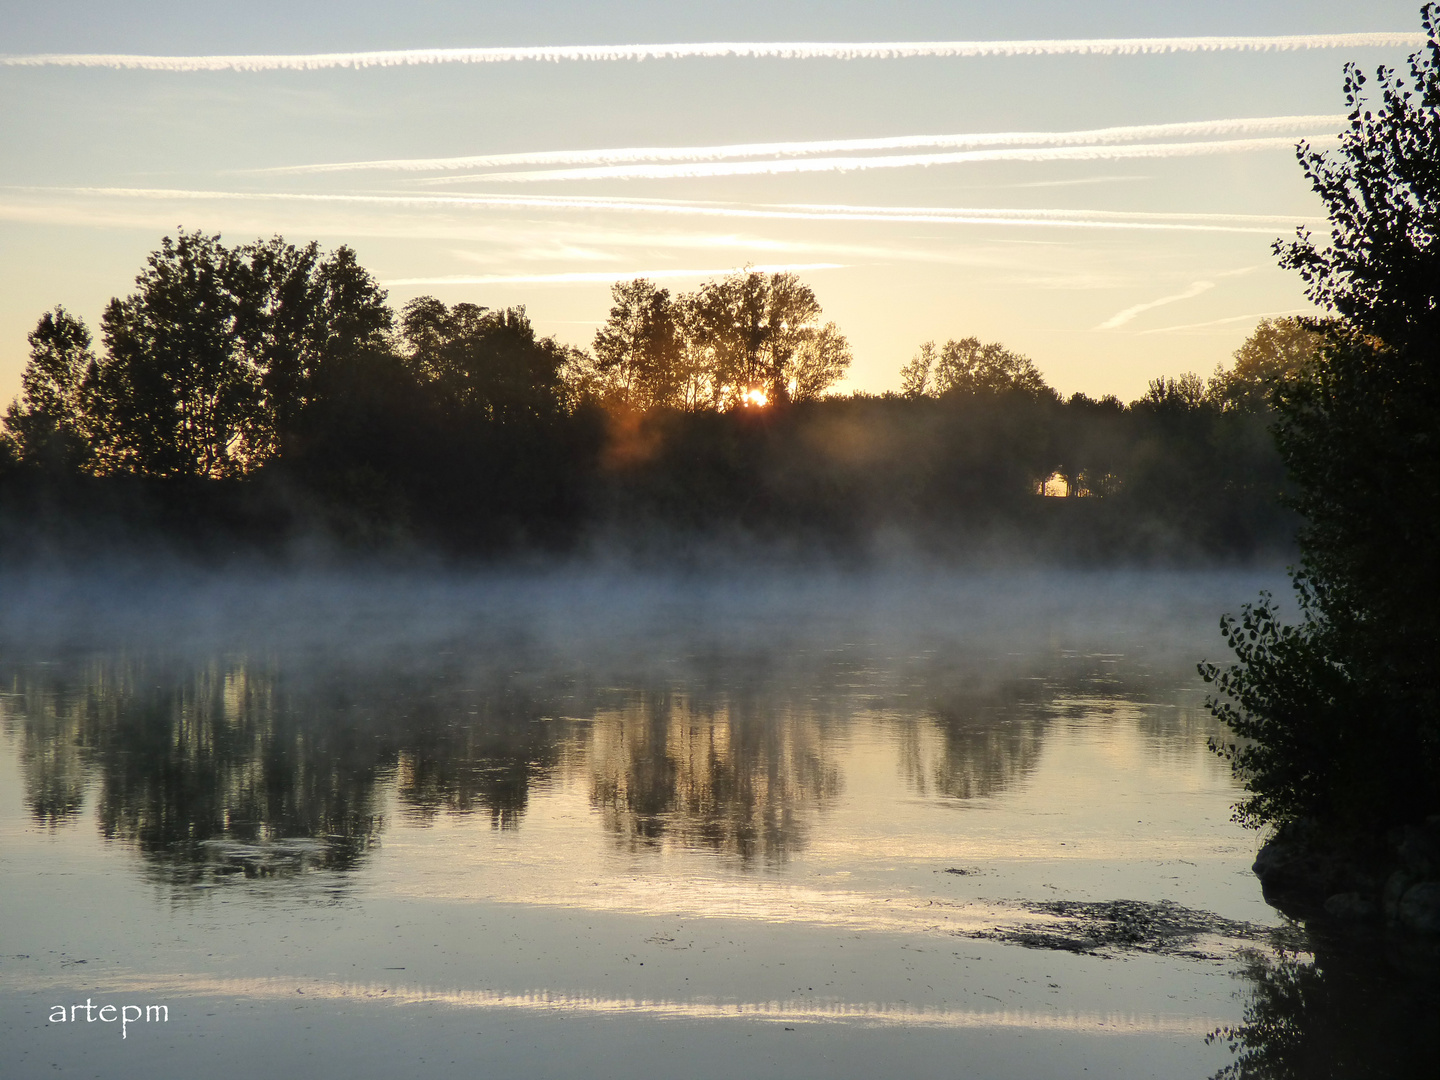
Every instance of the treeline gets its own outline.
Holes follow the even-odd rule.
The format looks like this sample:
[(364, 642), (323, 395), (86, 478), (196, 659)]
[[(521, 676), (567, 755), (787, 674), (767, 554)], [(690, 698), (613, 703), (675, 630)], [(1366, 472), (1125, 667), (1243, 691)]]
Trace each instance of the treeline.
[(1268, 436), (1267, 385), (1313, 350), (1313, 334), (1291, 321), (1262, 324), (1229, 373), (1155, 380), (1138, 402), (1058, 396), (1029, 359), (974, 339), (927, 345), (901, 370), (901, 393), (825, 396), (851, 364), (850, 348), (808, 287), (791, 274), (737, 273), (678, 296), (643, 279), (615, 285), (611, 313), (586, 352), (537, 335), (522, 306), (497, 310), (421, 296), (396, 312), (348, 247), (328, 254), (275, 239), (229, 248), (216, 237), (182, 231), (150, 256), (131, 296), (113, 300), (101, 317), (99, 350), (87, 326), (60, 307), (42, 316), (30, 337), (31, 356), (0, 436), (0, 540), (12, 554), (47, 543), (82, 547), (160, 535), (181, 547), (278, 550), (308, 537), (370, 550), (420, 546), (455, 555), (525, 549), (570, 550), (596, 540), (823, 542), (851, 550), (900, 533), (919, 545), (952, 551), (998, 540), (1060, 554), (1245, 556), (1288, 544), (1293, 522), (1276, 502), (1284, 475)]

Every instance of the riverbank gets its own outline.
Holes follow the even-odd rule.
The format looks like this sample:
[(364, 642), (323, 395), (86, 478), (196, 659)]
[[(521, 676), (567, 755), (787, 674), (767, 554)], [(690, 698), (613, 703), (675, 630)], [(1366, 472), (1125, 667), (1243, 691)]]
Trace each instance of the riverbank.
[(1440, 937), (1440, 815), (1433, 815), (1424, 822), (1393, 829), (1384, 838), (1338, 837), (1310, 819), (1293, 822), (1279, 830), (1260, 850), (1253, 867), (1267, 901), (1287, 915), (1308, 920), (1317, 918), (1340, 926), (1381, 927), (1391, 932)]

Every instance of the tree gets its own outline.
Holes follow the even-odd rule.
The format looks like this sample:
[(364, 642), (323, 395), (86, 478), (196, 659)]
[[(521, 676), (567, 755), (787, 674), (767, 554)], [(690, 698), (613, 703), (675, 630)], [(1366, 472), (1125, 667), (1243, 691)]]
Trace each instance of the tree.
[(1304, 368), (1313, 361), (1324, 336), (1307, 321), (1293, 317), (1262, 319), (1248, 338), (1234, 353), (1235, 365), (1230, 369), (1217, 368), (1205, 391), (1207, 398), (1225, 411), (1258, 412), (1268, 409), (1273, 391), (1281, 382), (1298, 377)]
[(282, 443), (307, 428), (307, 413), (324, 393), (331, 367), (356, 360), (361, 354), (387, 352), (394, 318), (375, 279), (359, 265), (354, 250), (344, 246), (324, 258), (315, 241), (299, 249), (277, 237), (241, 248), (237, 288), (241, 295), (242, 322), (236, 330), (260, 377), (262, 413), (278, 452)]
[(42, 316), (29, 336), (30, 358), (21, 376), (22, 396), (9, 406), (4, 423), (15, 439), (21, 460), (62, 470), (82, 469), (90, 460), (88, 403), (96, 376), (96, 360), (91, 348), (92, 338), (84, 323), (59, 306)]
[(374, 279), (358, 265), (353, 250), (344, 247), (324, 258), (315, 243), (299, 249), (277, 237), (229, 249), (218, 237), (181, 231), (149, 256), (131, 297), (112, 300), (101, 319), (106, 350), (87, 386), (87, 419), (96, 470), (166, 476), (228, 477), (248, 474), (279, 454), (284, 443), (304, 431), (307, 413), (322, 395), (328, 368), (354, 359), (359, 352), (385, 350), (393, 318)]
[(1186, 372), (1177, 378), (1162, 377), (1149, 380), (1145, 394), (1135, 403), (1138, 408), (1156, 412), (1171, 411), (1182, 412), (1202, 408), (1208, 403), (1205, 382), (1195, 372)]
[(900, 369), (902, 395), (912, 400), (927, 396), (931, 388), (931, 377), (935, 365), (936, 353), (934, 341), (927, 341), (921, 345), (915, 357)]
[(420, 297), (407, 304), (402, 313), (401, 327), (411, 365), (420, 378), (431, 385), (452, 416), (503, 423), (526, 419), (550, 419), (563, 412), (565, 392), (560, 373), (570, 359), (570, 352), (550, 338), (537, 338), (523, 306), (494, 310), (463, 302), (451, 308), (433, 297)]
[(688, 329), (697, 347), (706, 355), (714, 405), (736, 405), (748, 391), (761, 391), (776, 405), (790, 400), (798, 353), (817, 330), (821, 308), (812, 290), (793, 274), (744, 271), (715, 282), (708, 282), (686, 301), (689, 307)]
[(902, 391), (907, 397), (961, 397), (1016, 393), (1035, 400), (1057, 399), (1055, 391), (1048, 386), (1032, 360), (995, 342), (982, 345), (978, 338), (970, 337), (959, 341), (950, 340), (938, 351), (933, 341), (924, 343), (915, 357), (901, 369)]
[(643, 278), (612, 285), (613, 304), (607, 321), (595, 335), (593, 348), (604, 397), (641, 410), (659, 407), (684, 407), (686, 396), (685, 350), (678, 313), (668, 291)]
[(240, 256), (213, 237), (180, 231), (176, 241), (166, 237), (136, 280), (138, 291), (124, 300), (112, 299), (100, 321), (107, 355), (99, 367), (96, 390), (98, 455), (102, 471), (136, 472), (159, 476), (228, 476), (241, 474), (259, 462), (266, 441), (261, 413), (260, 371), (242, 346), (239, 333), (243, 319)]
[(793, 367), (793, 399), (796, 403), (817, 400), (827, 390), (842, 378), (852, 362), (852, 355), (848, 343), (834, 323), (830, 322), (821, 327), (808, 329), (800, 336)]
[(1350, 122), (1336, 151), (1321, 154), (1301, 143), (1298, 156), (1331, 221), (1330, 244), (1322, 247), (1303, 229), (1292, 242), (1275, 244), (1282, 266), (1301, 272), (1312, 300), (1335, 313), (1334, 320), (1314, 326), (1323, 339), (1315, 360), (1276, 385), (1276, 442), (1297, 491), (1293, 504), (1307, 520), (1301, 535), (1302, 562), (1293, 576), (1302, 621), (1285, 626), (1268, 597), (1221, 624), (1240, 662), (1224, 671), (1202, 664), (1202, 672), (1223, 694), (1211, 706), (1244, 741), (1224, 748), (1252, 795), (1238, 810), (1254, 824), (1281, 823), (1306, 815), (1361, 831), (1421, 818), (1440, 809), (1440, 699), (1440, 612), (1434, 598), (1440, 571), (1440, 189), (1440, 60), (1436, 8), (1428, 3), (1421, 13), (1428, 45), (1409, 59), (1413, 90), (1389, 68), (1378, 70), (1379, 101), (1366, 100), (1364, 77), (1347, 65), (1344, 84)]

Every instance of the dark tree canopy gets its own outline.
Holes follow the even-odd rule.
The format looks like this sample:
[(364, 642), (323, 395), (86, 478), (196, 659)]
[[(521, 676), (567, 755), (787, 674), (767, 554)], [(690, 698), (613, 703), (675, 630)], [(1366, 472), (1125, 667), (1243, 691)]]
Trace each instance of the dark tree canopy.
[(89, 405), (98, 375), (91, 336), (84, 324), (59, 306), (41, 317), (34, 331), (29, 334), (30, 358), (22, 375), (22, 396), (8, 408), (5, 423), (17, 440), (20, 457), (53, 469), (84, 468), (91, 460)]
[(346, 247), (325, 258), (314, 243), (299, 249), (278, 238), (227, 249), (219, 237), (181, 231), (174, 240), (166, 237), (136, 280), (137, 292), (109, 304), (100, 320), (106, 353), (97, 363), (86, 401), (96, 470), (162, 476), (226, 477), (249, 474), (279, 453), (282, 444), (301, 430), (329, 369), (353, 359), (361, 351), (383, 349), (392, 320), (383, 292)]
[[(72, 537), (179, 535), (226, 552), (313, 540), (394, 551), (408, 545), (461, 556), (576, 545), (614, 531), (617, 537), (749, 535), (850, 545), (897, 527), (956, 552), (998, 527), (1085, 559), (1153, 549), (1155, 537), (1182, 537), (1188, 551), (1248, 552), (1288, 542), (1290, 521), (1273, 509), (1275, 449), (1249, 433), (1233, 453), (1227, 437), (1257, 419), (1197, 402), (1189, 379), (1160, 381), (1165, 392), (1127, 407), (1117, 401), (1059, 400), (1027, 357), (971, 338), (925, 349), (906, 377), (921, 388), (909, 397), (827, 394), (851, 364), (850, 346), (834, 323), (822, 323), (816, 294), (792, 275), (742, 271), (678, 296), (645, 280), (618, 283), (591, 355), (538, 335), (525, 310), (417, 297), (395, 318), (376, 283), (347, 247), (331, 253), (275, 238), (231, 248), (215, 236), (183, 231), (152, 253), (131, 294), (108, 306), (99, 351), (81, 322), (59, 307), (38, 320), (22, 388), (0, 431), (0, 550), (52, 528)], [(1058, 472), (1071, 499), (1047, 500)]]
[(1301, 163), (1332, 219), (1331, 244), (1322, 249), (1303, 231), (1295, 242), (1275, 245), (1282, 264), (1302, 273), (1311, 298), (1336, 316), (1310, 326), (1322, 339), (1314, 360), (1275, 385), (1276, 441), (1295, 488), (1294, 505), (1305, 518), (1296, 586), (1304, 621), (1286, 627), (1266, 598), (1225, 630), (1242, 663), (1225, 672), (1204, 668), (1226, 696), (1214, 708), (1247, 743), (1229, 750), (1253, 794), (1240, 810), (1257, 824), (1313, 816), (1357, 828), (1420, 819), (1440, 809), (1440, 604), (1440, 344), (1440, 60), (1435, 7), (1427, 4), (1422, 17), (1430, 42), (1410, 60), (1411, 84), (1381, 67), (1377, 102), (1367, 99), (1364, 79), (1352, 65), (1344, 73), (1350, 121), (1337, 150), (1324, 154), (1300, 147)]
[(613, 305), (607, 320), (594, 337), (595, 366), (603, 384), (602, 395), (639, 409), (684, 407), (688, 403), (685, 341), (682, 328), (683, 314), (668, 291), (643, 278), (617, 283), (612, 288)]
[(1355, 64), (1344, 68), (1344, 90), (1349, 122), (1337, 151), (1319, 152), (1302, 143), (1297, 150), (1305, 172), (1324, 204), (1331, 224), (1330, 244), (1322, 248), (1304, 228), (1294, 241), (1275, 245), (1282, 266), (1300, 272), (1312, 301), (1339, 314), (1352, 331), (1381, 340), (1394, 350), (1434, 352), (1440, 339), (1440, 245), (1440, 44), (1437, 40), (1437, 9), (1432, 3), (1422, 8), (1422, 23), (1429, 42), (1409, 60), (1409, 84), (1392, 69), (1381, 67), (1376, 73), (1379, 95), (1366, 93), (1367, 80)]
[(422, 380), (432, 385), (452, 414), (498, 422), (551, 418), (563, 410), (565, 396), (562, 377), (570, 352), (550, 338), (537, 338), (523, 306), (492, 311), (466, 302), (450, 307), (428, 295), (411, 301), (402, 309), (401, 326), (413, 370)]
[(1056, 396), (1030, 358), (1012, 351), (997, 342), (982, 344), (975, 336), (959, 340), (951, 340), (937, 350), (933, 341), (924, 343), (915, 357), (901, 370), (902, 392), (909, 397), (984, 396), (1009, 393), (1016, 393), (1035, 400), (1052, 399)]
[(632, 409), (730, 409), (754, 400), (757, 394), (772, 404), (815, 400), (843, 377), (851, 362), (849, 345), (834, 323), (819, 324), (821, 309), (813, 291), (792, 274), (743, 271), (703, 284), (696, 292), (676, 296), (644, 279), (618, 283), (612, 288), (613, 305), (608, 319), (596, 335), (588, 388), (608, 403)]
[(1263, 318), (1256, 328), (1234, 354), (1235, 365), (1228, 370), (1217, 369), (1206, 390), (1207, 396), (1221, 409), (1252, 412), (1268, 409), (1275, 389), (1283, 382), (1298, 377), (1315, 359), (1324, 336), (1307, 321), (1293, 317)]

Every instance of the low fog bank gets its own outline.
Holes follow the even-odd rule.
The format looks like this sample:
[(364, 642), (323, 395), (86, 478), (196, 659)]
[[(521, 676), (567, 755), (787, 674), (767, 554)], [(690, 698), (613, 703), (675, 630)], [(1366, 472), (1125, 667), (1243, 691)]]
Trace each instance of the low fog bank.
[(644, 569), (618, 559), (473, 571), (448, 570), (434, 564), (299, 571), (262, 566), (218, 572), (171, 560), (110, 561), (81, 572), (53, 567), (0, 572), (0, 648), (7, 657), (118, 647), (186, 652), (224, 649), (309, 650), (395, 662), (460, 650), (499, 659), (521, 655), (606, 668), (640, 666), (707, 652), (758, 656), (771, 665), (789, 655), (880, 642), (891, 656), (980, 649), (994, 657), (1009, 648), (1087, 650), (1138, 641), (1155, 656), (1170, 652), (1185, 665), (1223, 652), (1216, 620), (1269, 588), (1284, 600), (1289, 588), (1281, 567), (1080, 570), (1030, 565), (957, 567), (913, 557), (848, 567), (826, 560), (751, 561), (735, 558), (698, 565), (665, 564)]
[(492, 828), (523, 829), (537, 795), (565, 784), (586, 793), (606, 836), (627, 853), (670, 847), (718, 853), (742, 866), (781, 865), (803, 849), (846, 783), (845, 762), (858, 731), (893, 748), (899, 780), (912, 792), (963, 802), (1013, 791), (1040, 767), (1047, 739), (1078, 721), (1137, 733), (1150, 759), (1190, 761), (1219, 730), (1205, 707), (1195, 661), (1220, 654), (1216, 615), (1277, 582), (1258, 572), (947, 570), (919, 563), (858, 571), (732, 564), (723, 568), (638, 571), (613, 565), (465, 574), (433, 570), (309, 573), (183, 571), (8, 577), (0, 617), (0, 744), (18, 754), (32, 820), (54, 829), (73, 825), (93, 807), (104, 836), (131, 842), (157, 880), (179, 889), (276, 876), (304, 884), (315, 870), (342, 871), (362, 865), (398, 815), (423, 824), (442, 816), (488, 815)]

